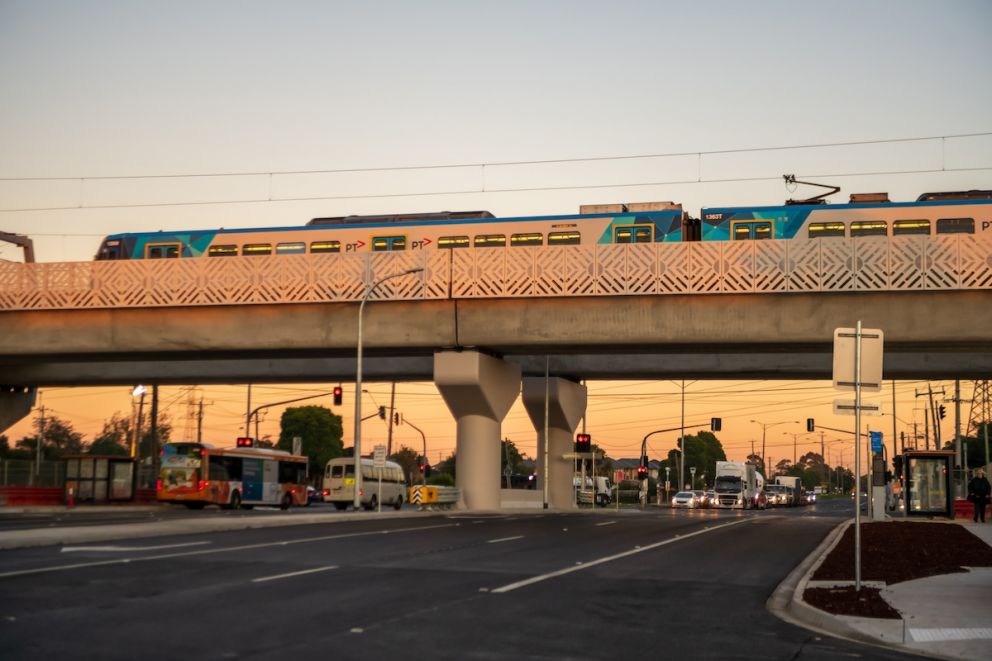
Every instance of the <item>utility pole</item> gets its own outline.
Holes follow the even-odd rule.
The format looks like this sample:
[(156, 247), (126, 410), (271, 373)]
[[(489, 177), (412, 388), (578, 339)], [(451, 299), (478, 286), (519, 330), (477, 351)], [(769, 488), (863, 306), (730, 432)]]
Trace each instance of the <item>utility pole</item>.
[[(930, 406), (925, 408), (925, 446), (926, 450), (930, 450), (930, 441), (929, 422), (932, 411), (932, 392), (929, 393), (930, 401)], [(927, 392), (922, 393), (914, 390), (916, 399), (922, 396), (928, 396)], [(914, 437), (915, 435), (915, 429), (916, 423), (914, 423)], [(930, 389), (930, 385), (928, 382), (928, 392)]]
[(203, 399), (201, 393), (201, 397), (198, 405), (197, 420), (197, 430), (196, 439), (198, 443), (202, 443), (202, 435), (203, 413)]
[(40, 478), (40, 467), (42, 459), (42, 448), (44, 441), (46, 422), (45, 413), (46, 409), (43, 405), (39, 407), (40, 416), (39, 425), (39, 433), (36, 445), (36, 457), (35, 474), (36, 480)]
[(392, 456), (392, 446), (395, 403), (396, 385), (394, 380), (391, 385), (391, 394), (389, 410), (389, 415), (387, 437), (387, 456)]

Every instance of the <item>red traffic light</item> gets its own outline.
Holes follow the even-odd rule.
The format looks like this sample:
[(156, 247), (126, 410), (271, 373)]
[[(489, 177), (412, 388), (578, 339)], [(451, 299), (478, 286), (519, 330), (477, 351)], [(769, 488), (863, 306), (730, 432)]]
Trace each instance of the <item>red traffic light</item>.
[(575, 452), (591, 452), (591, 434), (580, 433), (576, 435), (575, 446)]
[(338, 406), (342, 404), (343, 390), (341, 386), (333, 387), (333, 401), (334, 405)]
[(249, 437), (238, 437), (236, 443), (237, 447), (253, 447), (253, 438)]

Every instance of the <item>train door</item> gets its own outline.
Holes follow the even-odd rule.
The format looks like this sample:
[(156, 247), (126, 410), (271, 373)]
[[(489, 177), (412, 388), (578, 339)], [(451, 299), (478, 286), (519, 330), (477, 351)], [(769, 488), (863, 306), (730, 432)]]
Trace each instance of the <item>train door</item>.
[(175, 258), (180, 256), (181, 243), (152, 243), (145, 246), (145, 259), (152, 259)]
[(383, 251), (401, 251), (406, 250), (407, 244), (407, 240), (404, 234), (399, 236), (378, 236), (372, 237), (372, 251), (376, 252)]
[(627, 225), (615, 225), (613, 229), (613, 242), (618, 244), (635, 243), (651, 243), (654, 239), (654, 226), (646, 224), (631, 224)]
[(764, 240), (773, 238), (773, 233), (772, 222), (767, 220), (755, 221), (746, 221), (736, 222), (732, 224), (731, 237), (733, 241), (742, 240)]

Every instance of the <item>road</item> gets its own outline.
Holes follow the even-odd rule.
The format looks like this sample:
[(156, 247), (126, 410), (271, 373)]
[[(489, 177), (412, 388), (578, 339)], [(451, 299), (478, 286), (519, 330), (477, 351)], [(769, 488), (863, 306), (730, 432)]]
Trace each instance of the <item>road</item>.
[(852, 508), (850, 501), (834, 501), (803, 509), (762, 512), (635, 510), (479, 516), (463, 513), (386, 520), (346, 518), (338, 522), (58, 547), (27, 548), (0, 552), (0, 634), (5, 659), (71, 658), (130, 659), (255, 659), (329, 656), (339, 659), (441, 658), (446, 659), (604, 659), (653, 657), (671, 659), (910, 659), (905, 655), (817, 635), (779, 620), (764, 607), (775, 588)]

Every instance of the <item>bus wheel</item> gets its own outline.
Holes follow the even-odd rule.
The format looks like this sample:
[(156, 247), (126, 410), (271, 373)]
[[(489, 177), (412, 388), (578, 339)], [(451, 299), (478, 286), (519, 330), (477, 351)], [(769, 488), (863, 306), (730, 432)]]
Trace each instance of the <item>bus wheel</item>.
[(349, 503), (345, 502), (335, 502), (334, 504), (336, 509), (340, 511), (342, 511), (346, 509)]
[(395, 503), (394, 504), (394, 509), (396, 510), (400, 510), (402, 506), (403, 502), (403, 498), (401, 494), (400, 496), (398, 496)]
[(230, 501), (227, 508), (229, 509), (236, 510), (240, 508), (241, 504), (241, 498), (240, 493), (236, 490), (231, 492)]
[(280, 505), (280, 509), (284, 510), (288, 510), (292, 503), (292, 498), (289, 493), (285, 493), (283, 497)]
[(378, 505), (377, 496), (373, 494), (366, 508), (367, 510), (371, 511), (375, 511)]

